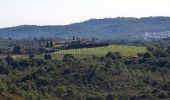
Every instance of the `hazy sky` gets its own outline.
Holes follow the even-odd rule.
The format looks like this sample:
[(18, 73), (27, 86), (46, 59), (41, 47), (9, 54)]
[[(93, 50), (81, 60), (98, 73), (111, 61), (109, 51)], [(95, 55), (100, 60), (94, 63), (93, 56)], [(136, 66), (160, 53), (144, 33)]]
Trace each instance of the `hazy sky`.
[(137, 17), (158, 16), (170, 16), (170, 0), (0, 0), (0, 27), (6, 27), (20, 25), (26, 24), (29, 25), (54, 25), (67, 24), (86, 20), (91, 18), (95, 18), (122, 17)]

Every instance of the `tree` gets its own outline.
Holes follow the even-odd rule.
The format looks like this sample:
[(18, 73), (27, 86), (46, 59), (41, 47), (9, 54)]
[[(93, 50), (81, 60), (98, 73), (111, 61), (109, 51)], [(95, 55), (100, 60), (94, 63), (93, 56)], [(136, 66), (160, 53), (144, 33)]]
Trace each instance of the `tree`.
[(73, 40), (75, 40), (75, 37), (73, 35)]
[(105, 65), (106, 68), (111, 68), (112, 64), (112, 59), (110, 58), (109, 57)]
[(75, 59), (74, 56), (73, 56), (70, 54), (65, 54), (63, 58), (63, 62), (71, 62)]
[(49, 40), (48, 40), (45, 46), (46, 48), (50, 48), (54, 46), (53, 40), (51, 39)]
[(170, 46), (168, 46), (166, 50), (166, 52), (170, 54)]
[(107, 100), (113, 100), (114, 99), (112, 95), (110, 94), (109, 94), (106, 99)]
[(13, 57), (12, 57), (8, 55), (5, 59), (5, 60), (8, 64), (8, 65), (13, 61)]
[(50, 47), (53, 47), (54, 45), (53, 41), (54, 40), (50, 39)]
[(155, 46), (151, 45), (147, 47), (147, 50), (151, 52), (154, 52), (158, 50), (159, 49)]
[(41, 48), (43, 47), (39, 48), (39, 53), (45, 53), (47, 51), (46, 48)]
[(15, 54), (21, 54), (21, 47), (19, 46), (15, 46), (13, 49), (12, 53)]
[(111, 53), (113, 52), (108, 52), (105, 57), (107, 58), (116, 59), (121, 59), (122, 57), (120, 53), (119, 52), (115, 52)]
[(143, 53), (138, 53), (138, 55), (137, 53), (138, 57), (142, 57), (143, 55)]
[(1, 48), (0, 50), (0, 54), (2, 54), (3, 50)]
[(146, 52), (145, 54), (144, 52), (143, 58), (152, 58), (153, 56), (151, 52)]
[(163, 50), (162, 49), (159, 45), (150, 45), (152, 46), (148, 46), (147, 49), (148, 51), (152, 53), (153, 56), (159, 57)]
[(50, 54), (45, 54), (44, 57), (45, 60), (49, 60), (53, 58), (52, 57)]
[(33, 60), (35, 56), (34, 54), (30, 54), (29, 57), (32, 61)]
[(50, 48), (50, 44), (48, 40), (45, 46), (46, 48)]

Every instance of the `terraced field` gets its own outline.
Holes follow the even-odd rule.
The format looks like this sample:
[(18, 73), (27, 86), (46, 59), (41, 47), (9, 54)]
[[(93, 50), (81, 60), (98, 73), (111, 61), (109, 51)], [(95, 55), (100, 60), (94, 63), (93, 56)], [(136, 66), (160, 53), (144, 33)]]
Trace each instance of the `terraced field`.
[(104, 55), (110, 51), (113, 52), (119, 52), (123, 55), (121, 56), (130, 56), (134, 57), (137, 56), (137, 53), (142, 53), (146, 51), (146, 47), (130, 46), (114, 45), (110, 46), (103, 47), (87, 48), (77, 49), (63, 50), (57, 51), (52, 54), (56, 55), (54, 54), (58, 55), (56, 54), (60, 55), (59, 54), (61, 55), (66, 54), (81, 55)]

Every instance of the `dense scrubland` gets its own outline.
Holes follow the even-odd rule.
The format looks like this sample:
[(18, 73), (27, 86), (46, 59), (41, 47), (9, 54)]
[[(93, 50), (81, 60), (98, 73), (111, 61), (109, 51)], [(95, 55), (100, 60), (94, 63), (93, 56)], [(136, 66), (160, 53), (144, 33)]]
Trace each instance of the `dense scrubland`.
[(122, 57), (121, 53), (117, 52), (109, 52), (105, 55), (101, 56), (89, 56), (82, 58), (68, 54), (66, 54), (60, 59), (55, 59), (49, 54), (45, 54), (43, 58), (37, 58), (35, 54), (30, 54), (28, 59), (16, 59), (10, 56), (6, 56), (0, 60), (0, 98), (9, 100), (73, 100), (135, 100), (142, 100), (163, 99), (168, 100), (170, 97), (170, 47), (164, 48), (157, 46), (153, 45), (148, 47), (146, 52), (140, 53), (135, 57)]
[(46, 53), (46, 49), (44, 48), (48, 40), (49, 39), (27, 40), (13, 40), (9, 39), (5, 41), (0, 41), (0, 83), (0, 100), (158, 100), (160, 99), (169, 100), (170, 96), (170, 54), (169, 39), (160, 40), (156, 40), (148, 43), (148, 41), (126, 40), (116, 40), (100, 41), (103, 43), (109, 43), (113, 45), (109, 47), (86, 48), (67, 50), (58, 51), (53, 53)]

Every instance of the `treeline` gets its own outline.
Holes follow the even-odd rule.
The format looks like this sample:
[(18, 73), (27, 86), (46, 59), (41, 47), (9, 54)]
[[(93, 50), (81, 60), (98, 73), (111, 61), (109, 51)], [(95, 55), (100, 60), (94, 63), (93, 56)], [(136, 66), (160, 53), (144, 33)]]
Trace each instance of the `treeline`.
[(48, 50), (44, 47), (28, 47), (18, 46), (14, 46), (14, 47), (0, 48), (0, 54), (39, 54), (44, 53)]
[(106, 43), (118, 45), (123, 45), (136, 46), (147, 46), (149, 43), (149, 41), (143, 40), (137, 40), (123, 39), (116, 39), (112, 40), (103, 40), (99, 42), (102, 43)]
[[(0, 54), (39, 54), (47, 52), (49, 52), (51, 47), (53, 47), (55, 44), (55, 42), (60, 42), (65, 40), (60, 39), (50, 38), (51, 39), (45, 38), (39, 38), (41, 39), (36, 38), (32, 40), (21, 40), (5, 39), (0, 40)], [(162, 48), (167, 48), (169, 46), (170, 40), (169, 38), (164, 38), (166, 39), (150, 40), (137, 40), (121, 39), (107, 40), (103, 40), (93, 39), (92, 41), (96, 43), (106, 44), (117, 45), (121, 45), (138, 46), (146, 46), (151, 45), (153, 44), (158, 45)], [(74, 48), (79, 48), (78, 46)], [(47, 49), (48, 47), (49, 49), (49, 50)], [(85, 47), (84, 45), (83, 47)], [(80, 46), (81, 48), (81, 45)]]
[(101, 40), (100, 43), (106, 43), (119, 45), (123, 45), (136, 46), (145, 46), (154, 45), (152, 44), (157, 45), (158, 45), (162, 48), (167, 48), (169, 45), (170, 47), (169, 43), (170, 45), (170, 38), (166, 37), (168, 38), (157, 39), (143, 40), (129, 39), (121, 39), (107, 40)]
[(3, 54), (26, 54), (33, 53), (37, 53), (41, 52), (41, 51), (45, 46), (47, 39), (43, 38), (42, 39), (26, 40), (18, 40), (8, 39), (4, 39), (0, 40), (0, 53)]
[(48, 51), (47, 48), (50, 48), (55, 45), (53, 44), (58, 41), (60, 40), (58, 40), (54, 38), (55, 39), (42, 38), (38, 39), (36, 38), (33, 40), (18, 40), (8, 39), (4, 39), (0, 40), (0, 54), (40, 54), (44, 53)]
[(91, 56), (81, 59), (70, 54), (66, 54), (61, 60), (57, 59), (53, 59), (50, 54), (44, 55), (44, 59), (36, 58), (35, 55), (30, 55), (29, 59), (15, 59), (10, 56), (0, 60), (0, 99), (19, 100), (116, 100), (142, 100), (165, 99), (169, 99), (170, 97), (170, 48), (161, 48), (158, 46), (149, 46), (147, 52), (142, 54), (138, 53), (138, 57), (131, 57), (127, 58), (123, 58), (119, 52), (109, 52), (104, 56), (100, 57), (96, 56)]

